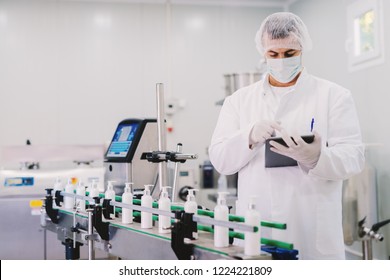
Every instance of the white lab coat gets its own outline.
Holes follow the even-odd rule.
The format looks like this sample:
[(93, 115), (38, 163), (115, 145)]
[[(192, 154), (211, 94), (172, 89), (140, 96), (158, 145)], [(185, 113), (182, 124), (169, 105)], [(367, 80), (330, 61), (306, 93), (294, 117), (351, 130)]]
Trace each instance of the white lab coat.
[[(225, 99), (209, 148), (210, 160), (218, 172), (229, 175), (238, 172), (238, 196), (237, 213), (244, 216), (250, 196), (257, 195), (256, 206), (264, 220), (287, 223), (287, 230), (261, 228), (263, 237), (293, 243), (295, 249), (299, 250), (299, 259), (345, 259), (342, 225), (342, 180), (360, 172), (364, 166), (364, 148), (362, 144), (359, 124), (353, 100), (350, 92), (338, 85), (308, 74), (304, 68), (293, 91), (283, 96), (279, 104), (274, 102), (267, 76), (262, 80), (239, 90)], [(290, 134), (297, 133), (304, 135), (310, 133), (310, 126), (314, 117), (314, 129), (322, 136), (322, 151), (317, 165), (312, 170), (305, 170), (299, 166), (292, 167), (264, 168), (264, 145), (249, 148), (249, 134), (255, 122), (261, 120), (277, 120)]]

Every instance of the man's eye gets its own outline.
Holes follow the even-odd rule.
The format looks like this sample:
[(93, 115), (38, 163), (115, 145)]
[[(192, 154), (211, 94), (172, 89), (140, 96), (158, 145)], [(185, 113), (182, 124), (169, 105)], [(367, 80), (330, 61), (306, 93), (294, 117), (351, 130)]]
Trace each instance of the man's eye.
[(285, 52), (285, 57), (291, 57), (295, 55), (295, 52), (287, 52), (286, 54)]

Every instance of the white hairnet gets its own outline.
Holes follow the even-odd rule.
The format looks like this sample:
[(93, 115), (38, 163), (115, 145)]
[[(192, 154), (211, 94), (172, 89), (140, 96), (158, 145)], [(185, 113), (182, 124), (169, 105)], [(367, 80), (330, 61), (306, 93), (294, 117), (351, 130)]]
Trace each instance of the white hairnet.
[(298, 49), (304, 51), (310, 50), (312, 46), (312, 42), (307, 29), (304, 23), (297, 15), (287, 12), (278, 12), (270, 15), (263, 21), (255, 37), (255, 41), (257, 49), (262, 55), (271, 48), (285, 48)]

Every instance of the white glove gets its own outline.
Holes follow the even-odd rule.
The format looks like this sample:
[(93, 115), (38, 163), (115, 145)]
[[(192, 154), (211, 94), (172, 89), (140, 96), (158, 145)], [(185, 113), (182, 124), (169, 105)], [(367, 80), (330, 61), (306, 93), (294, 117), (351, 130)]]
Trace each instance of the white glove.
[(280, 130), (281, 130), (281, 128), (278, 122), (274, 121), (266, 120), (261, 120), (263, 121), (258, 121), (253, 127), (250, 133), (249, 139), (249, 143), (250, 145), (257, 144), (263, 145), (267, 139), (271, 137), (274, 133), (275, 129)]
[[(286, 133), (282, 130), (282, 137), (288, 147), (285, 146), (274, 141), (270, 141), (271, 149), (272, 151), (294, 159), (306, 168), (311, 169), (315, 167), (319, 159), (321, 152), (321, 139), (320, 135), (316, 132), (314, 132), (314, 141), (309, 144), (304, 141), (300, 136), (295, 136), (291, 137)], [(292, 137), (294, 140), (293, 142)]]

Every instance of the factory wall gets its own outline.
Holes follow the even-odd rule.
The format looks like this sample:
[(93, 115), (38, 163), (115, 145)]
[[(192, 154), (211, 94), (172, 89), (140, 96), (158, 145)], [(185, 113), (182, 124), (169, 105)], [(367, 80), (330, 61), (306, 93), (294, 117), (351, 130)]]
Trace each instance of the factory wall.
[[(208, 157), (206, 152), (220, 109), (215, 103), (225, 96), (223, 73), (255, 71), (260, 59), (254, 44), (254, 36), (262, 20), (269, 14), (281, 10), (281, 8), (206, 5), (171, 5), (142, 3), (47, 0), (0, 0), (0, 147), (11, 145), (23, 145), (29, 138), (33, 144), (105, 144), (109, 142), (118, 122), (126, 118), (156, 117), (155, 83), (165, 83), (166, 100), (178, 106), (170, 119), (173, 129), (168, 135), (168, 149), (175, 150), (176, 143), (183, 142), (183, 151), (200, 155), (198, 160), (185, 164), (194, 169)], [(389, 198), (390, 154), (388, 122), (388, 98), (385, 72), (389, 73), (390, 64), (387, 58), (383, 64), (353, 72), (349, 72), (345, 43), (347, 35), (346, 10), (352, 0), (302, 0), (293, 2), (289, 10), (300, 15), (309, 28), (314, 44), (313, 50), (304, 56), (304, 63), (310, 73), (340, 84), (352, 90), (361, 123), (364, 142), (379, 144), (367, 148), (367, 158), (377, 171), (379, 214), (379, 220), (390, 218)], [(375, 244), (374, 249), (377, 258), (388, 258), (390, 250), (390, 226), (381, 229), (385, 236), (385, 243)], [(388, 1), (383, 1), (383, 15), (390, 14), (390, 7)], [(385, 52), (390, 46), (389, 37), (385, 33)], [(390, 18), (384, 18), (385, 31), (390, 27)], [(356, 243), (352, 250), (358, 250)]]
[(218, 6), (147, 4), (123, 2), (26, 0), (0, 1), (0, 129), (1, 133), (0, 146), (23, 145), (29, 138), (33, 145), (52, 144), (102, 144), (110, 141), (117, 123), (125, 118), (135, 118), (156, 117), (156, 106), (155, 89), (156, 83), (164, 83), (166, 100), (177, 100), (181, 106), (172, 117), (173, 132), (168, 135), (168, 148), (175, 150), (176, 143), (182, 142), (184, 151), (199, 154), (199, 161), (190, 163), (195, 166), (207, 158), (206, 151), (220, 108), (214, 104), (225, 96), (223, 73), (255, 71), (259, 60), (253, 41), (256, 30), (266, 15), (277, 10), (270, 8), (226, 6)]
[[(390, 147), (389, 142), (390, 132), (387, 128), (389, 124), (389, 110), (388, 105), (390, 100), (387, 87), (387, 74), (390, 70), (390, 63), (388, 59), (390, 42), (388, 31), (390, 27), (390, 19), (385, 16), (383, 24), (384, 30), (384, 44), (385, 60), (382, 64), (351, 72), (348, 66), (348, 56), (345, 47), (348, 35), (347, 24), (347, 8), (354, 0), (343, 1), (335, 0), (326, 1), (316, 0), (300, 0), (290, 6), (290, 11), (299, 14), (308, 27), (313, 41), (313, 50), (305, 55), (304, 62), (309, 72), (320, 77), (333, 81), (351, 90), (355, 101), (361, 125), (363, 140), (367, 144), (366, 153), (367, 163), (375, 167), (378, 193), (378, 217), (380, 221), (390, 218), (390, 207), (388, 202), (390, 198), (389, 178), (390, 174)], [(390, 226), (385, 226), (379, 231), (385, 235), (385, 242), (374, 242), (374, 257), (382, 259), (388, 259), (390, 255)], [(388, 1), (382, 1), (382, 15), (390, 14), (390, 6)], [(351, 250), (361, 252), (361, 243), (355, 242)]]

